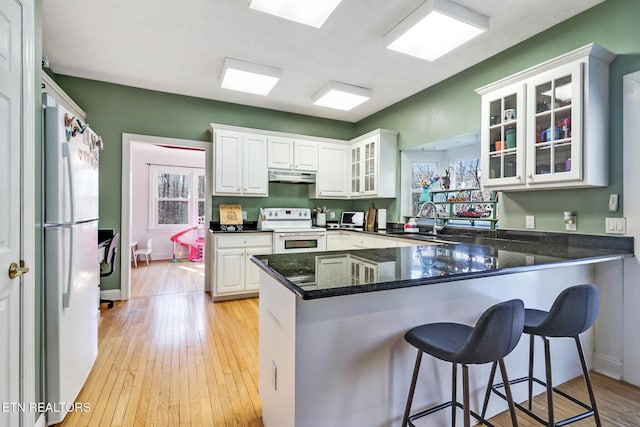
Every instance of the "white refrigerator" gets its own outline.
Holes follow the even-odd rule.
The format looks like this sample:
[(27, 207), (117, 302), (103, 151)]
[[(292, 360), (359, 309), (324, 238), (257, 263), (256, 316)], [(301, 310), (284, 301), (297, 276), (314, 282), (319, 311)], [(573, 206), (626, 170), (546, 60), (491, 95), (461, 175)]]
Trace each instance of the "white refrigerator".
[(98, 155), (102, 140), (84, 123), (57, 103), (51, 95), (43, 94), (44, 213), (44, 278), (43, 282), (45, 305), (45, 383), (47, 406), (47, 421), (49, 425), (61, 422), (74, 402), (92, 367), (98, 352), (99, 288), (98, 236)]

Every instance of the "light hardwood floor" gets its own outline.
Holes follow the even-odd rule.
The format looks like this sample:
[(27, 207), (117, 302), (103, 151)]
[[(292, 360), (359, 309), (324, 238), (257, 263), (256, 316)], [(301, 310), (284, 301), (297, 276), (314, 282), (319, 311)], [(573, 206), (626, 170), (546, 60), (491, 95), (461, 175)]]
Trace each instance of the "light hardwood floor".
[[(99, 331), (99, 355), (92, 371), (77, 400), (90, 404), (91, 412), (69, 414), (61, 426), (192, 426), (261, 427), (261, 405), (257, 391), (258, 371), (258, 299), (250, 299), (212, 304), (208, 294), (202, 293), (203, 279), (199, 270), (189, 263), (173, 263), (156, 261), (149, 266), (132, 270), (133, 288), (139, 285), (149, 290), (126, 302), (118, 302), (112, 310), (103, 305)], [(640, 389), (594, 374), (593, 380), (604, 426), (640, 426)], [(563, 386), (584, 398), (583, 382), (579, 378)], [(505, 413), (491, 420), (497, 427), (506, 427), (512, 424)], [(539, 426), (521, 413), (518, 418), (521, 427)], [(560, 415), (572, 406), (559, 400), (556, 411)], [(595, 426), (592, 418), (571, 425), (576, 427)], [(544, 396), (537, 396), (536, 407), (544, 411)], [(184, 289), (199, 289), (183, 293)], [(158, 296), (160, 288), (165, 290)]]

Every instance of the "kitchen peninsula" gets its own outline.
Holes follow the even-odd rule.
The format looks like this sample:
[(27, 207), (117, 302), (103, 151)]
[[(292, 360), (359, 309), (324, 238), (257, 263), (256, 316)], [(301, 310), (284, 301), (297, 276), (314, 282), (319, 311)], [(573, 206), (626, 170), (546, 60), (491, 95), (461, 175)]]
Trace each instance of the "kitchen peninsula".
[[(263, 421), (266, 427), (309, 427), (333, 425), (364, 425), (382, 427), (399, 425), (407, 395), (415, 352), (402, 338), (405, 331), (419, 324), (442, 321), (474, 323), (482, 311), (497, 302), (513, 298), (521, 298), (527, 307), (548, 309), (559, 292), (575, 284), (594, 282), (601, 288), (615, 285), (600, 282), (593, 265), (604, 262), (620, 272), (622, 258), (632, 256), (633, 239), (601, 238), (608, 243), (599, 247), (600, 239), (573, 235), (569, 244), (451, 236), (444, 237), (451, 243), (384, 249), (260, 256), (251, 258), (260, 268), (260, 332), (259, 389), (263, 407)], [(447, 400), (450, 395), (450, 366), (426, 357), (413, 402), (424, 407)], [(575, 363), (575, 349), (568, 340), (554, 344), (554, 383), (562, 383), (580, 374), (579, 364)], [(590, 360), (598, 333), (607, 333), (618, 326), (608, 324), (607, 302), (603, 301), (595, 333), (590, 330), (581, 337)], [(471, 370), (472, 408), (480, 407), (490, 366), (473, 366)], [(525, 375), (527, 367), (527, 346), (523, 339), (506, 361), (511, 378)], [(493, 396), (488, 415), (506, 410), (506, 404)], [(514, 388), (515, 399), (523, 400), (527, 390)], [(450, 414), (445, 411), (439, 415), (443, 426)], [(542, 354), (536, 352), (536, 366), (541, 367)]]

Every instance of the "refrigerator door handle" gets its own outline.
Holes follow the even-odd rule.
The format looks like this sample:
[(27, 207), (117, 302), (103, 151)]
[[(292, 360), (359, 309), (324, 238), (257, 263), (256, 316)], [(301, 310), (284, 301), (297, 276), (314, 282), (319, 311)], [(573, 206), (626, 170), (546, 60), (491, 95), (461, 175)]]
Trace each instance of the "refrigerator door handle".
[(75, 196), (74, 189), (73, 170), (70, 149), (69, 143), (67, 142), (62, 144), (63, 156), (67, 158), (67, 167), (68, 183), (70, 199), (70, 222), (75, 224)]
[(74, 257), (74, 227), (68, 227), (70, 231), (70, 239), (69, 254), (68, 272), (66, 292), (63, 293), (63, 308), (68, 308), (70, 304), (71, 293), (72, 287), (73, 267), (74, 265), (73, 261)]

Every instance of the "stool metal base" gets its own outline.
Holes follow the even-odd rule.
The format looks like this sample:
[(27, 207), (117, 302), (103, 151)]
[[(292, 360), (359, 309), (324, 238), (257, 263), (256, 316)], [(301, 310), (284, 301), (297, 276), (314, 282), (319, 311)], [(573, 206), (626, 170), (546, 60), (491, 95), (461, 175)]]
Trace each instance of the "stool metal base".
[[(452, 407), (456, 407), (465, 410), (464, 406), (459, 402), (454, 402), (450, 401), (433, 407), (422, 411), (413, 415), (408, 418), (408, 425), (411, 427), (416, 427), (413, 422), (425, 416), (429, 415), (446, 408)], [(469, 410), (470, 415), (483, 424), (489, 427), (495, 427), (495, 426), (475, 412), (471, 410)]]
[[(554, 423), (555, 427), (560, 427), (571, 423), (576, 422), (594, 415), (594, 411), (591, 407), (572, 396), (552, 386), (552, 391), (558, 394), (587, 410), (588, 411)], [(516, 402), (514, 402), (515, 407), (522, 411), (543, 425), (548, 425), (548, 420), (545, 419), (532, 412), (529, 407), (527, 408)], [(491, 390), (500, 397), (506, 400), (507, 397), (497, 389), (504, 388), (504, 383), (499, 383), (492, 386)], [(523, 377), (509, 381), (510, 386), (511, 385), (529, 381), (529, 377)], [(547, 388), (547, 384), (539, 379), (534, 377), (530, 379), (546, 388)]]
[(402, 427), (410, 426), (415, 427), (414, 421), (425, 416), (429, 415), (446, 408), (452, 408), (451, 419), (452, 417), (452, 425), (455, 425), (457, 408), (463, 409), (464, 415), (464, 423), (465, 427), (470, 427), (470, 418), (473, 417), (481, 423), (489, 427), (496, 427), (484, 418), (490, 395), (491, 387), (497, 364), (500, 365), (501, 372), (506, 394), (504, 397), (508, 403), (512, 421), (512, 425), (518, 427), (515, 411), (515, 406), (512, 397), (505, 366), (503, 358), (493, 364), (490, 381), (485, 394), (485, 403), (483, 409), (482, 416), (470, 410), (469, 385), (468, 365), (461, 363), (463, 376), (462, 380), (463, 390), (463, 403), (457, 402), (457, 363), (452, 363), (452, 400), (424, 410), (412, 415), (410, 413), (422, 357), (423, 352), (419, 349), (417, 356), (410, 389), (403, 419)]
[[(561, 427), (584, 419), (593, 416), (597, 427), (601, 427), (601, 423), (594, 395), (581, 344), (578, 336), (574, 337), (583, 373), (583, 378), (585, 382), (591, 403), (591, 406), (564, 392), (552, 386), (549, 338), (541, 336), (544, 343), (545, 355), (545, 360), (546, 382), (543, 381), (533, 376), (534, 344), (534, 335), (530, 335), (529, 374), (528, 376), (492, 385), (495, 374), (496, 362), (493, 364), (484, 404), (481, 416), (485, 416), (489, 394), (493, 391), (501, 398), (505, 399), (509, 398), (498, 390), (503, 387), (524, 382), (528, 382), (528, 409), (517, 403), (513, 402), (517, 408), (543, 425)], [(554, 418), (553, 397), (554, 392), (576, 404), (586, 410), (586, 412), (556, 422)], [(533, 385), (534, 382), (545, 387), (547, 393), (548, 419), (545, 419), (532, 412), (532, 407)], [(510, 395), (510, 389), (507, 387), (508, 394)]]

